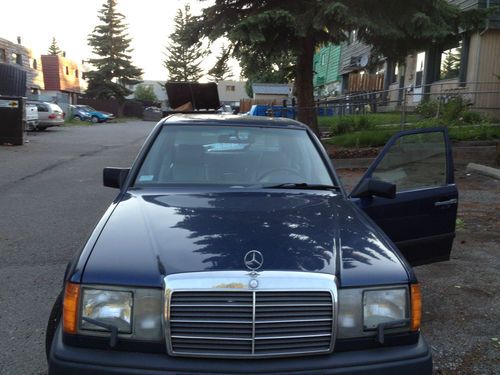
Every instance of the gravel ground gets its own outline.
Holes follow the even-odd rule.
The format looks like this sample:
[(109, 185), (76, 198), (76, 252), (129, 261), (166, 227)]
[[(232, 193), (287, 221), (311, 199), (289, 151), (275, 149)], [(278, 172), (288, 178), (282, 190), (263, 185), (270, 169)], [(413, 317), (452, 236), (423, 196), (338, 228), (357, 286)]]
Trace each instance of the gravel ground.
[[(456, 179), (460, 195), (458, 211), (459, 225), (450, 261), (433, 264), (414, 268), (421, 284), (423, 296), (423, 319), (422, 330), (433, 351), (434, 367), (434, 374), (438, 375), (487, 375), (500, 374), (500, 260), (499, 255), (500, 233), (500, 181), (477, 174), (465, 174), (465, 166), (457, 166)], [(363, 173), (359, 171), (340, 170), (339, 173), (347, 186), (353, 186)]]

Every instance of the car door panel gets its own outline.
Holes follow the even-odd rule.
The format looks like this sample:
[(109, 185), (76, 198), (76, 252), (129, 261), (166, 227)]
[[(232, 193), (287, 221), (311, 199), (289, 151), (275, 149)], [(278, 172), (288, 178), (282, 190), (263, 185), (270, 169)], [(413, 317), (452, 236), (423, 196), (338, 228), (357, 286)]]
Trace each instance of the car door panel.
[[(449, 259), (454, 237), (458, 200), (458, 192), (454, 182), (450, 143), (445, 129), (435, 128), (400, 133), (391, 139), (361, 180), (374, 177), (392, 179), (397, 188), (396, 197), (392, 199), (377, 197), (351, 198), (389, 237), (412, 265), (424, 264)], [(433, 144), (405, 142), (405, 135), (417, 138), (420, 134), (427, 134), (427, 138), (433, 138)], [(380, 172), (382, 165), (392, 158), (392, 166)], [(399, 152), (393, 152), (394, 147), (400, 147)], [(433, 146), (436, 152), (429, 151)], [(442, 136), (442, 145), (438, 138)], [(427, 184), (431, 186), (419, 186)]]

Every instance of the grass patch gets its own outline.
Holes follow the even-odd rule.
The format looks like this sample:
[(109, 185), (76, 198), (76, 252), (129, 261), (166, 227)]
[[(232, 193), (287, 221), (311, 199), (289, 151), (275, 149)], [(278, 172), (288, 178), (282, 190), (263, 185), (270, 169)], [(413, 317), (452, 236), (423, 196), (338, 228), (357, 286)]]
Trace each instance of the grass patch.
[[(347, 121), (353, 121), (348, 118), (354, 119), (354, 121), (363, 121), (367, 123), (371, 126), (375, 126), (393, 124), (399, 124), (401, 119), (401, 112), (389, 112), (387, 113), (375, 113), (363, 115), (356, 115), (334, 116), (322, 116), (318, 117), (318, 124), (320, 128), (324, 129), (328, 128), (329, 129), (336, 128), (340, 124)], [(415, 122), (419, 119), (418, 115), (412, 114), (407, 114), (406, 119), (407, 122)]]
[[(326, 140), (326, 143), (348, 148), (375, 147), (385, 145), (388, 140), (396, 133), (400, 130), (398, 126), (387, 129), (362, 130), (346, 134), (339, 135)], [(500, 138), (500, 126), (483, 125), (477, 126), (452, 126), (448, 127), (450, 139), (456, 141), (485, 140), (492, 140)], [(419, 123), (419, 126), (406, 126), (405, 130), (437, 126), (441, 125), (436, 120), (423, 123)]]

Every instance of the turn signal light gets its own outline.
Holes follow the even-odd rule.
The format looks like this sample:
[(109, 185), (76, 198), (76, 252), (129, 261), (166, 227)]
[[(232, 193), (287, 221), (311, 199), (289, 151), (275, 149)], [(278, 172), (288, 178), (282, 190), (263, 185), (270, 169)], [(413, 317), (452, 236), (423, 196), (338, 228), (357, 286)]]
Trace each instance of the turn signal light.
[(80, 291), (80, 285), (68, 282), (65, 288), (63, 306), (63, 330), (65, 333), (76, 334), (77, 330), (77, 325), (78, 307)]
[(422, 300), (420, 286), (419, 284), (411, 284), (411, 331), (417, 331), (420, 327), (421, 323), (422, 311)]

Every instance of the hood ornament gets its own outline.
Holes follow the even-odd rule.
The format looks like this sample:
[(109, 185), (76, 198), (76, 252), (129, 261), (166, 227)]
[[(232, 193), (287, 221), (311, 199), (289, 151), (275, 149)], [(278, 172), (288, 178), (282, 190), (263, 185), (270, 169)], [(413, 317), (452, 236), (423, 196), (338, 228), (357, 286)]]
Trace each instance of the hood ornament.
[(252, 273), (256, 273), (262, 266), (264, 261), (262, 253), (256, 250), (251, 250), (245, 254), (244, 261), (245, 265)]

